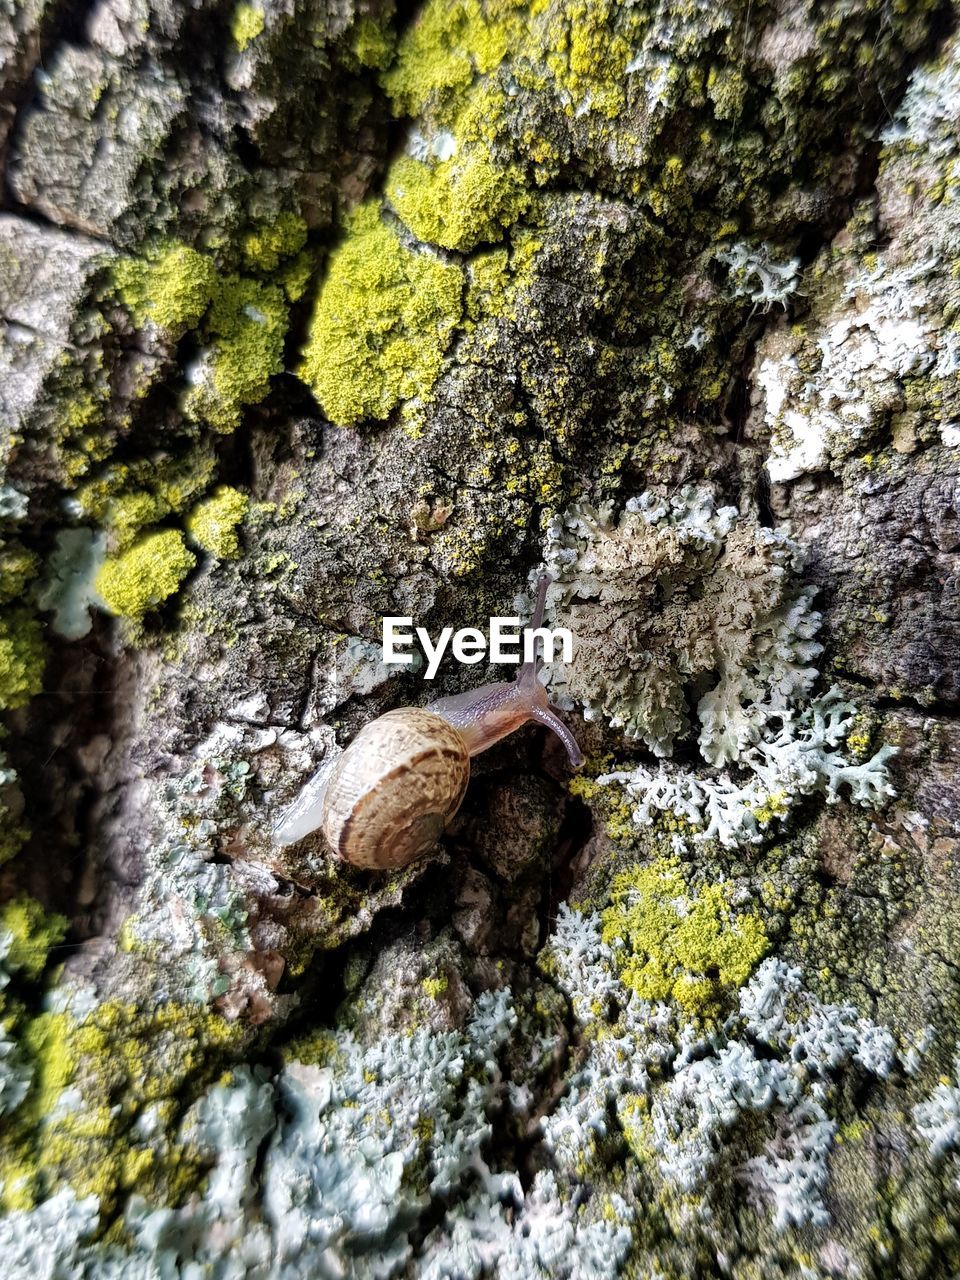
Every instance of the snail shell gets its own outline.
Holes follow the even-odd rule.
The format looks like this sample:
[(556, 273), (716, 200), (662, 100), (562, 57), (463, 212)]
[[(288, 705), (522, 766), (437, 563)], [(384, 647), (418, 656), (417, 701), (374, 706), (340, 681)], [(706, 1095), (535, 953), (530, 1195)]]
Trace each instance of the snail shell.
[(372, 870), (389, 870), (408, 864), (432, 847), (460, 806), (469, 780), (471, 758), (460, 731), (439, 716), (422, 708), (404, 707), (386, 713), (362, 728), (334, 767), (324, 797), (323, 832), (331, 847), (350, 864)]

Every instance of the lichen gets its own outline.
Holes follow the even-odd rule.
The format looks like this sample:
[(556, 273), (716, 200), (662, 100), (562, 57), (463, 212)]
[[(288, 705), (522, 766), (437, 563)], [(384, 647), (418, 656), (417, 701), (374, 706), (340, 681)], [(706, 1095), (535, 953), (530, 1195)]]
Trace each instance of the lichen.
[(67, 1185), (80, 1196), (94, 1195), (103, 1210), (108, 1213), (122, 1196), (136, 1190), (179, 1196), (200, 1181), (202, 1166), (195, 1152), (168, 1135), (175, 1119), (177, 1094), (191, 1081), (210, 1073), (242, 1036), (240, 1029), (197, 1007), (164, 1000), (147, 1009), (115, 1000), (97, 1004), (79, 1019), (70, 1012), (44, 1012), (26, 1020), (19, 1037), (32, 1069), (31, 1087), (16, 1110), (0, 1144), (0, 1177), (8, 1207), (26, 1207)]
[[(24, 799), (19, 787), (17, 773), (10, 765), (6, 752), (0, 749), (0, 866), (11, 859), (17, 854), (29, 835), (29, 829), (23, 821)], [(0, 731), (0, 744), (5, 739)]]
[(27, 607), (11, 607), (0, 614), (0, 709), (8, 709), (22, 706), (41, 690), (46, 659), (46, 652), (39, 622)]
[(555, 580), (548, 599), (575, 637), (573, 662), (552, 665), (548, 678), (561, 705), (584, 704), (588, 718), (603, 716), (631, 737), (639, 737), (659, 756), (670, 755), (676, 738), (687, 731), (687, 698), (696, 699), (700, 751), (708, 762), (718, 766), (732, 761), (758, 736), (764, 724), (778, 720), (792, 699), (808, 691), (817, 673), (811, 662), (821, 650), (813, 638), (820, 618), (811, 606), (812, 593), (795, 576), (802, 563), (799, 548), (784, 534), (767, 529), (730, 506), (717, 506), (711, 491), (688, 488), (668, 501), (649, 492), (629, 501), (618, 519), (611, 509), (574, 508), (552, 522), (547, 533), (546, 560)]
[(488, 149), (482, 146), (461, 147), (453, 158), (431, 165), (410, 157), (402, 157), (393, 164), (387, 180), (387, 194), (398, 215), (419, 239), (451, 250), (470, 251), (479, 244), (500, 241), (508, 227), (520, 217), (530, 202), (522, 173), (516, 165), (500, 166), (494, 161)]
[(713, 257), (728, 268), (728, 286), (734, 297), (745, 297), (766, 312), (776, 305), (784, 306), (800, 286), (799, 259), (794, 258), (784, 261), (777, 259), (770, 245), (764, 244), (756, 246), (738, 242), (717, 250)]
[(96, 604), (95, 580), (106, 553), (106, 536), (84, 528), (62, 530), (57, 534), (56, 547), (47, 560), (45, 575), (36, 596), (39, 609), (53, 612), (52, 628), (61, 637), (72, 640), (83, 638), (91, 629), (91, 607)]
[(960, 445), (960, 400), (957, 373), (960, 368), (960, 338), (954, 320), (957, 310), (956, 276), (946, 266), (955, 260), (960, 208), (947, 180), (960, 159), (955, 130), (947, 123), (955, 118), (960, 44), (953, 38), (934, 67), (917, 69), (904, 101), (884, 131), (880, 179), (883, 190), (911, 193), (911, 217), (892, 219), (892, 234), (878, 252), (873, 235), (859, 230), (866, 216), (872, 228), (873, 205), (857, 211), (838, 244), (824, 250), (812, 269), (818, 288), (810, 313), (797, 327), (771, 329), (758, 352), (758, 381), (763, 393), (765, 421), (771, 436), (767, 470), (773, 481), (784, 482), (827, 467), (836, 470), (857, 453), (870, 466), (873, 448), (891, 437), (894, 448), (909, 454), (922, 442)]
[(165, 242), (139, 258), (119, 258), (112, 268), (115, 285), (120, 298), (130, 311), (135, 322), (140, 325), (150, 322), (167, 331), (174, 337), (197, 325), (210, 304), (217, 278), (216, 266), (211, 258), (181, 243)]
[(237, 50), (242, 52), (263, 32), (265, 25), (264, 11), (259, 7), (241, 0), (234, 8), (230, 22), (230, 32)]
[(28, 896), (22, 896), (6, 903), (0, 910), (0, 933), (4, 938), (2, 965), (5, 969), (21, 971), (29, 981), (37, 981), (46, 965), (50, 950), (64, 938), (68, 921), (60, 915), (47, 913), (40, 903)]
[(615, 119), (624, 107), (627, 68), (631, 60), (632, 44), (640, 34), (640, 14), (620, 14), (611, 0), (578, 0), (574, 3), (528, 7), (520, 0), (496, 0), (482, 5), (478, 0), (459, 0), (453, 6), (430, 0), (400, 42), (396, 61), (382, 80), (399, 114), (416, 115), (429, 108), (442, 118), (479, 76), (491, 75), (506, 61), (519, 84), (528, 91), (551, 91), (570, 112), (593, 113), (601, 120)]
[(249, 505), (249, 497), (230, 486), (220, 486), (211, 496), (197, 505), (187, 517), (186, 526), (188, 537), (200, 548), (221, 559), (233, 558), (239, 554), (240, 548), (237, 527), (245, 518)]
[(885, 766), (897, 749), (890, 743), (882, 745), (867, 760), (851, 761), (841, 750), (857, 712), (835, 686), (767, 731), (736, 760), (747, 776), (735, 776), (728, 770), (705, 776), (665, 762), (654, 771), (644, 766), (602, 774), (597, 780), (601, 785), (618, 784), (634, 804), (633, 823), (642, 828), (662, 813), (672, 820), (674, 841), (684, 845), (691, 834), (695, 842), (715, 840), (728, 849), (761, 842), (770, 825), (787, 817), (804, 795), (822, 794), (831, 802), (838, 800), (843, 787), (855, 804), (878, 809), (894, 792)]
[(0, 540), (0, 604), (5, 604), (22, 598), (24, 592), (29, 582), (36, 577), (39, 561), (38, 557), (17, 541)]
[(242, 244), (244, 263), (249, 270), (266, 275), (275, 272), (282, 261), (295, 256), (303, 249), (307, 239), (307, 226), (302, 217), (290, 211), (283, 211), (272, 219), (261, 221), (244, 236)]
[(174, 515), (180, 515), (205, 491), (215, 474), (216, 458), (213, 450), (208, 444), (200, 444), (176, 453), (157, 453), (127, 462), (113, 462), (78, 488), (70, 503), (73, 512), (101, 525), (108, 538), (110, 551), (116, 553), (130, 547), (145, 529)]
[(283, 291), (279, 286), (244, 277), (228, 275), (218, 281), (203, 333), (211, 344), (189, 376), (192, 384), (186, 400), (188, 412), (209, 424), (215, 432), (230, 433), (240, 424), (242, 406), (259, 403), (268, 392), (270, 378), (283, 371), (283, 346), (288, 323), (288, 310)]
[[(858, 713), (836, 687), (814, 698), (820, 617), (812, 608), (812, 590), (801, 583), (801, 551), (785, 532), (765, 528), (730, 507), (716, 507), (711, 491), (688, 488), (668, 501), (647, 493), (629, 501), (618, 520), (610, 509), (573, 508), (548, 527), (546, 559), (554, 578), (548, 600), (575, 637), (572, 663), (553, 662), (547, 672), (559, 706), (584, 705), (587, 718), (605, 717), (629, 737), (641, 737), (657, 756), (671, 757), (675, 743), (695, 730), (702, 764), (724, 772), (705, 772), (666, 763), (653, 770), (644, 764), (599, 776), (599, 784), (620, 783), (634, 803), (634, 822), (643, 828), (659, 813), (671, 817), (674, 842), (715, 840), (728, 847), (759, 841), (768, 825), (788, 815), (800, 798), (817, 791), (833, 801), (844, 786), (855, 803), (875, 807), (893, 792), (884, 767), (895, 749), (882, 744), (870, 758), (852, 761), (841, 751)], [(749, 772), (745, 780), (726, 771), (733, 765)], [(696, 706), (696, 723), (689, 724), (687, 706)]]
[(439, 373), (444, 352), (462, 312), (463, 271), (456, 265), (442, 262), (427, 252), (416, 253), (405, 247), (395, 231), (383, 221), (377, 202), (362, 205), (348, 220), (343, 241), (333, 254), (318, 296), (300, 376), (313, 388), (326, 414), (336, 425), (349, 426), (368, 418), (385, 419), (401, 400), (426, 396)]
[(379, 21), (369, 16), (362, 16), (353, 25), (350, 35), (350, 49), (360, 66), (365, 68), (384, 69), (390, 62), (395, 48), (395, 39), (393, 29), (383, 21)]
[(929, 1097), (914, 1106), (912, 1113), (915, 1128), (927, 1144), (932, 1160), (941, 1160), (948, 1155), (956, 1157), (960, 1150), (960, 1056), (955, 1063), (955, 1083), (946, 1078), (939, 1080)]
[(116, 556), (108, 557), (96, 575), (95, 590), (108, 609), (116, 615), (136, 620), (177, 592), (183, 580), (196, 563), (196, 558), (185, 546), (183, 535), (179, 530), (167, 529), (145, 535), (127, 550)]
[[(669, 1006), (648, 1001), (623, 982), (618, 951), (605, 941), (601, 916), (562, 906), (543, 962), (572, 1001), (587, 1049), (563, 1099), (544, 1123), (544, 1143), (555, 1158), (585, 1157), (584, 1178), (602, 1164), (610, 1114), (641, 1169), (658, 1171), (657, 1198), (674, 1232), (682, 1231), (692, 1204), (700, 1217), (711, 1217), (730, 1179), (746, 1192), (737, 1210), (742, 1229), (744, 1213), (769, 1214), (777, 1233), (798, 1225), (828, 1225), (827, 1195), (838, 1117), (849, 1104), (843, 1080), (886, 1079), (899, 1059), (891, 1030), (860, 1015), (854, 1006), (823, 1003), (803, 987), (800, 971), (772, 958), (763, 961), (740, 991), (727, 993), (735, 1011), (703, 1036)], [(721, 1161), (729, 1177), (710, 1177)], [(762, 1123), (740, 1124), (749, 1115)]]
[(745, 982), (769, 946), (762, 919), (756, 913), (736, 911), (732, 906), (730, 886), (711, 883), (692, 893), (684, 881), (678, 860), (662, 859), (658, 862), (619, 873), (612, 882), (610, 906), (603, 913), (602, 941), (613, 948), (622, 982), (647, 1001), (673, 1000), (689, 1014), (704, 1017), (716, 1015), (722, 1007), (723, 998)]

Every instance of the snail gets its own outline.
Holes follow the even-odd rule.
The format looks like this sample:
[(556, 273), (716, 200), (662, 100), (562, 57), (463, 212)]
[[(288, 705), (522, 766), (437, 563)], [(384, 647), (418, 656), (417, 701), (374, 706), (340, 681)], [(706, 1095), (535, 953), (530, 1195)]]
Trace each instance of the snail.
[[(424, 707), (404, 707), (387, 712), (363, 727), (334, 764), (315, 775), (283, 816), (273, 836), (279, 845), (292, 844), (320, 827), (332, 850), (348, 863), (370, 870), (389, 870), (405, 866), (431, 849), (463, 801), (470, 775), (470, 759), (530, 720), (548, 726), (562, 741), (574, 768), (584, 760), (573, 734), (550, 707), (538, 674), (542, 661), (539, 657), (522, 664), (515, 681), (491, 683), (458, 695), (440, 698)], [(542, 623), (549, 575), (538, 579), (536, 603), (530, 627), (535, 631)]]

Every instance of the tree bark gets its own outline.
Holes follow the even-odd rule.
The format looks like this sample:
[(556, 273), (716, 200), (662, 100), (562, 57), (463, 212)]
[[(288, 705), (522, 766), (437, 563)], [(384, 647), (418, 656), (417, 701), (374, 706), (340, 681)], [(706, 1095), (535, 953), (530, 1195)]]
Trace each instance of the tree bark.
[[(13, 1275), (90, 1276), (617, 1276), (950, 1276), (960, 1269), (957, 858), (960, 614), (959, 47), (946, 6), (498, 0), (399, 7), (386, 0), (47, 2), (0, 12), (0, 565), (0, 815), (0, 1237)], [(404, 615), (433, 633), (524, 612), (540, 567), (550, 569), (549, 620), (574, 632), (574, 660), (546, 666), (548, 691), (587, 757), (576, 774), (552, 736), (528, 724), (476, 759), (464, 805), (431, 853), (394, 873), (374, 874), (337, 859), (319, 832), (282, 847), (272, 832), (304, 784), (377, 716), (514, 674), (445, 660), (435, 681), (380, 661), (380, 619)]]

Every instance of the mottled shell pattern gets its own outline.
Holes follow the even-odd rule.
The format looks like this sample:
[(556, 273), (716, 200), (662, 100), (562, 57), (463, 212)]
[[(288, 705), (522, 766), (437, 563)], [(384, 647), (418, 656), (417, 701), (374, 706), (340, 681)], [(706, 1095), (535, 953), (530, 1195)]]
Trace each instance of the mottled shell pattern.
[(464, 799), (470, 775), (470, 757), (464, 738), (454, 726), (431, 712), (417, 707), (404, 707), (386, 713), (364, 727), (338, 761), (330, 777), (324, 800), (323, 832), (330, 845), (346, 862), (372, 870), (390, 870), (410, 863), (435, 844)]

